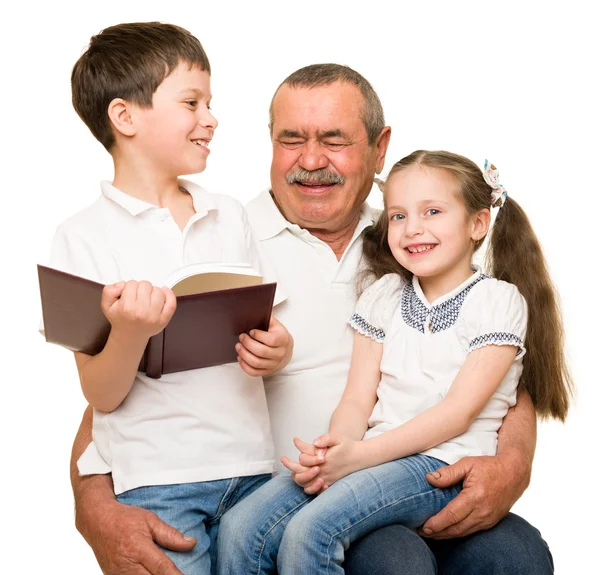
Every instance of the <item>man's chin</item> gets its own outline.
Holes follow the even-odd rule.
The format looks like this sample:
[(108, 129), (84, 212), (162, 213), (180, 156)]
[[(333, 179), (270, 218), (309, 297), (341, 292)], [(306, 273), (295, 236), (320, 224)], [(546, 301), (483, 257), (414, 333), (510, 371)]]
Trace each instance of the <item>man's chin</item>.
[(301, 227), (308, 229), (320, 229), (334, 231), (340, 226), (340, 222), (344, 220), (343, 213), (343, 209), (337, 209), (329, 204), (322, 205), (315, 202), (308, 206), (302, 206), (296, 211), (297, 219), (297, 224)]

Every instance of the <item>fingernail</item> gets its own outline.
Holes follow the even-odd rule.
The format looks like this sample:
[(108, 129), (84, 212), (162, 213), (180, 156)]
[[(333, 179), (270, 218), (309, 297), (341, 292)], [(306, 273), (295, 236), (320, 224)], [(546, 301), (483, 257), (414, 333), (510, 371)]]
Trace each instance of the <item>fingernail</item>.
[(317, 472), (319, 471), (319, 467), (317, 466), (314, 467), (310, 470), (313, 472)]
[(241, 348), (241, 343), (240, 345), (239, 343), (235, 345), (235, 349), (238, 353), (239, 352)]
[(439, 472), (435, 471), (434, 472), (430, 472), (430, 476), (431, 475), (437, 479), (438, 479), (442, 476), (441, 475)]
[(189, 542), (194, 541), (195, 538), (190, 536), (184, 536), (184, 539)]
[(432, 531), (430, 528), (425, 528), (422, 530), (425, 534), (429, 535), (433, 532)]
[(254, 337), (255, 333), (255, 330), (251, 330), (249, 333), (250, 336), (253, 337)]

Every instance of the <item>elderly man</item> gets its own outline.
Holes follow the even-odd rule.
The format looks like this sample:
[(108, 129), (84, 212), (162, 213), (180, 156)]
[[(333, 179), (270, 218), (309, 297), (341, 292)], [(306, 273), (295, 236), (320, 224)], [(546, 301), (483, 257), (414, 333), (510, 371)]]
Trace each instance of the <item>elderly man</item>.
[[(382, 171), (391, 131), (385, 124), (381, 103), (371, 86), (361, 75), (343, 65), (328, 64), (308, 66), (290, 75), (277, 90), (270, 108), (270, 126), (273, 149), (270, 187), (247, 206), (250, 220), (261, 243), (275, 266), (288, 298), (276, 311), (296, 341), (293, 359), (283, 371), (264, 380), (277, 454), (298, 460), (292, 437), (311, 439), (325, 432), (331, 415), (343, 391), (350, 361), (352, 334), (346, 324), (356, 302), (355, 282), (359, 273), (363, 232), (377, 215), (365, 202), (376, 174)], [(520, 393), (517, 405), (506, 417), (499, 435), (497, 456), (466, 458), (427, 479), (439, 487), (463, 481), (463, 490), (457, 498), (423, 526), (421, 536), (401, 526), (390, 526), (368, 535), (350, 549), (344, 566), (348, 574), (423, 574), (552, 573), (552, 559), (546, 544), (531, 524), (508, 512), (528, 484), (535, 445), (535, 413), (529, 397)], [(73, 448), (72, 479), (75, 496), (77, 527), (92, 547), (105, 574), (116, 573), (175, 575), (179, 572), (154, 543), (182, 552), (194, 545), (148, 511), (116, 503), (109, 476), (78, 477), (75, 463), (91, 439), (91, 413), (87, 410)], [(309, 492), (318, 492), (322, 486), (312, 470), (310, 455), (304, 455), (295, 468), (295, 480)]]

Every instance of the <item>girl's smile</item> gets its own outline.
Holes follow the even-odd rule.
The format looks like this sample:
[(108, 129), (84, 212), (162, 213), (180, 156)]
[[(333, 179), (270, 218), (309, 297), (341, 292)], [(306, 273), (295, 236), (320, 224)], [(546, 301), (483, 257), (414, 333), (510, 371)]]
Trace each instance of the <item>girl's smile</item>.
[(412, 256), (416, 256), (428, 254), (430, 252), (435, 248), (437, 244), (411, 244), (403, 248)]

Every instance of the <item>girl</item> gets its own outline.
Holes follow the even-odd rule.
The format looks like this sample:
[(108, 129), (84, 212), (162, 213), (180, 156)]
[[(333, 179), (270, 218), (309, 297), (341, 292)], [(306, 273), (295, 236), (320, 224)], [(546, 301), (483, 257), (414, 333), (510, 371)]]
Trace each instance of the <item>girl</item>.
[[(394, 165), (384, 186), (384, 210), (378, 223), (369, 230), (363, 243), (368, 276), (376, 281), (362, 293), (349, 324), (356, 330), (349, 380), (339, 405), (332, 417), (329, 433), (313, 442), (325, 453), (321, 458), (319, 476), (326, 488), (314, 501), (292, 482), (265, 496), (268, 484), (251, 497), (262, 497), (263, 506), (256, 515), (265, 524), (255, 533), (250, 528), (242, 549), (253, 565), (244, 565), (241, 573), (266, 573), (273, 569), (276, 555), (279, 574), (343, 573), (344, 551), (351, 542), (382, 526), (398, 522), (415, 529), (444, 507), (461, 488), (436, 489), (426, 481), (426, 474), (466, 456), (495, 454), (498, 430), (509, 407), (515, 404), (517, 384), (529, 391), (539, 416), (566, 419), (571, 383), (563, 352), (563, 331), (557, 301), (540, 248), (526, 215), (500, 184), (495, 167), (486, 163), (483, 172), (467, 158), (446, 152), (416, 151)], [(490, 277), (472, 264), (473, 254), (482, 244), (490, 226), (492, 206), (499, 208), (489, 244)]]

